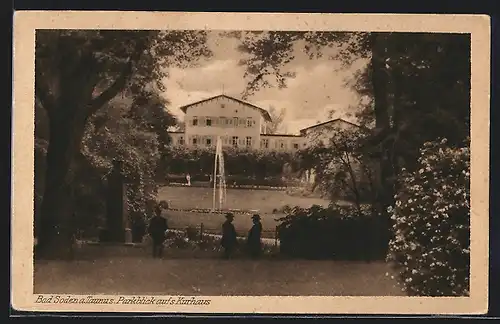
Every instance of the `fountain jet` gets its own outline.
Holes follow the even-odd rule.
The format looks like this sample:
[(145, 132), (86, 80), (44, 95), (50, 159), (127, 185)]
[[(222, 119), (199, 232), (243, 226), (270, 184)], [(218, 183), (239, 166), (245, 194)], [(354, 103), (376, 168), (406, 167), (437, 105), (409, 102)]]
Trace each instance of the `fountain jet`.
[(224, 166), (224, 158), (222, 150), (222, 142), (220, 136), (217, 136), (215, 155), (214, 171), (213, 178), (214, 183), (213, 192), (213, 206), (212, 210), (214, 211), (217, 209), (222, 210), (226, 197), (226, 186)]

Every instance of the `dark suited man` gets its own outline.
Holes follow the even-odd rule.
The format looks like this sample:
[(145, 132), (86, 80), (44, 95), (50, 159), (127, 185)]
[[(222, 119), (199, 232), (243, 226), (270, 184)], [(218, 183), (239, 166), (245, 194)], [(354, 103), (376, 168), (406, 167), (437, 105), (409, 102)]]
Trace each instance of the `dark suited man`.
[(237, 234), (234, 226), (232, 223), (234, 216), (232, 213), (226, 213), (226, 220), (222, 226), (222, 237), (221, 244), (224, 249), (224, 258), (230, 258), (237, 244)]
[(166, 232), (168, 228), (167, 221), (161, 214), (163, 209), (158, 204), (155, 208), (155, 215), (150, 221), (148, 231), (152, 239), (153, 245), (153, 258), (157, 258), (162, 257), (163, 251), (163, 244), (166, 238)]
[(261, 241), (262, 225), (260, 221), (260, 215), (256, 214), (255, 213), (252, 217), (253, 225), (248, 234), (247, 242), (248, 248), (250, 255), (252, 258), (256, 258), (260, 256), (262, 248)]

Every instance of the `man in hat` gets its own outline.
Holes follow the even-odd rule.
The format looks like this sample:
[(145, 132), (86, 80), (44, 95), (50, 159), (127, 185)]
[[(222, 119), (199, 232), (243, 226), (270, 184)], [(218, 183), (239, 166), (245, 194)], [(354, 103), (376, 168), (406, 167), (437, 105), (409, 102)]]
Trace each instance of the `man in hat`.
[(232, 223), (234, 216), (232, 213), (226, 213), (226, 220), (222, 226), (222, 237), (221, 244), (224, 249), (224, 258), (230, 258), (232, 254), (237, 243), (237, 234), (234, 226)]
[(259, 257), (262, 248), (261, 243), (262, 223), (261, 225), (260, 219), (260, 215), (256, 214), (255, 213), (252, 217), (253, 225), (248, 234), (247, 243), (249, 251), (251, 257), (255, 258)]
[(161, 257), (163, 253), (163, 246), (166, 236), (166, 232), (168, 228), (167, 221), (162, 215), (162, 206), (159, 204), (155, 206), (155, 216), (151, 219), (149, 224), (148, 231), (151, 237), (153, 245), (153, 258)]

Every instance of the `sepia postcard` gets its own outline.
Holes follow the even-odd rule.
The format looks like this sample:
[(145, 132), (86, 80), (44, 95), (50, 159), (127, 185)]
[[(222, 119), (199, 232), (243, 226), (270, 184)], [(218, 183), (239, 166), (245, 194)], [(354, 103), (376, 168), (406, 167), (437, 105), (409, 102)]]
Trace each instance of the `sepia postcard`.
[(11, 305), (18, 311), (63, 312), (132, 312), (205, 314), (485, 314), (488, 307), (490, 18), (479, 15), (347, 14), (191, 12), (17, 11), (14, 16), (11, 271)]

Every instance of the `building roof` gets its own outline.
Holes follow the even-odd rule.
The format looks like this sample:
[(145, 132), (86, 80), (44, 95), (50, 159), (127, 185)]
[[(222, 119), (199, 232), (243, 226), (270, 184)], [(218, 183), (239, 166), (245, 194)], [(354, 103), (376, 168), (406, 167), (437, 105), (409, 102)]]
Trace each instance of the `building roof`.
[(337, 119), (330, 120), (322, 123), (316, 124), (306, 128), (301, 129), (300, 132), (301, 134), (307, 131), (318, 127), (327, 125), (332, 123), (339, 122), (344, 122), (357, 127), (359, 128), (363, 128), (361, 126), (345, 120), (341, 118), (335, 118)]
[(271, 123), (272, 119), (267, 110), (264, 109), (247, 102), (239, 99), (222, 94), (223, 95), (219, 95), (201, 100), (187, 105), (181, 106), (180, 108), (185, 114), (189, 107), (209, 101), (217, 98), (221, 98), (223, 97), (237, 102), (252, 108), (258, 110), (264, 118), (266, 120)]
[(264, 136), (277, 137), (302, 137), (301, 135), (287, 134), (260, 134), (260, 136)]

